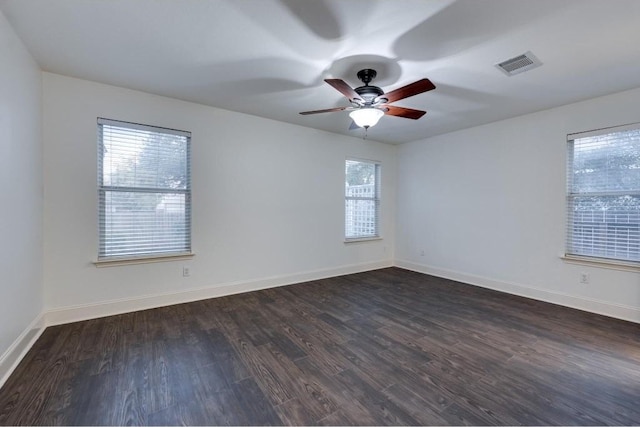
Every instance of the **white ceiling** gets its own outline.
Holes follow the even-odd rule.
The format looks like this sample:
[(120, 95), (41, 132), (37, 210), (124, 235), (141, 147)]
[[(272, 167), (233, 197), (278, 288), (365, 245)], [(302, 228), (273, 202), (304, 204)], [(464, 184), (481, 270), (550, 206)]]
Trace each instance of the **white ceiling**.
[[(427, 110), (428, 114), (418, 121), (388, 116), (370, 130), (367, 138), (390, 143), (401, 143), (640, 86), (640, 0), (179, 0), (0, 0), (0, 8), (43, 70), (129, 88), (343, 134), (359, 136), (362, 130), (348, 131), (351, 121), (346, 112), (301, 116), (297, 112), (348, 105), (347, 100), (322, 79), (341, 78), (354, 87), (360, 85), (355, 75), (360, 68), (375, 68), (379, 76), (373, 83), (388, 91), (426, 77), (437, 86), (436, 90), (399, 101), (395, 105)], [(495, 68), (494, 64), (531, 50), (543, 63), (542, 67), (509, 78)]]

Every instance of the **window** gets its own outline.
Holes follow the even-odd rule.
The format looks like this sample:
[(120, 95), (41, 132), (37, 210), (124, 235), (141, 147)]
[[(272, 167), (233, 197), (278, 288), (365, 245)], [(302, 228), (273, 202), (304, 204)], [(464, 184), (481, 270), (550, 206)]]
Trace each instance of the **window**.
[(191, 199), (190, 180), (190, 133), (186, 132), (98, 118), (98, 185), (99, 207), (99, 245), (98, 260), (120, 259), (191, 254), (190, 212)]
[(568, 206), (567, 255), (593, 257), (625, 262), (640, 262), (640, 124), (631, 125), (569, 135), (568, 140), (568, 187), (567, 196)]
[(375, 162), (352, 160), (346, 160), (345, 197), (345, 239), (352, 240), (372, 238), (379, 237), (380, 178), (380, 164)]

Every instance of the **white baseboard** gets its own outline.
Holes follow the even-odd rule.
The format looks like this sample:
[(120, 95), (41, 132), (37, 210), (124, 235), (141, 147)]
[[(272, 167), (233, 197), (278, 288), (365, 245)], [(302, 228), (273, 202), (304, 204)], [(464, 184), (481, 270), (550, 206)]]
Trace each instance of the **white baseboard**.
[(0, 387), (2, 387), (6, 381), (45, 329), (44, 318), (42, 312), (20, 335), (0, 357)]
[(177, 292), (152, 295), (108, 301), (104, 302), (65, 307), (49, 310), (44, 313), (45, 322), (47, 326), (74, 322), (142, 310), (177, 304), (247, 292), (299, 283), (309, 281), (384, 268), (394, 266), (391, 260), (349, 265), (335, 268), (317, 270), (289, 275), (277, 276), (250, 281), (226, 283), (208, 287)]
[(480, 276), (472, 275), (402, 260), (395, 260), (394, 266), (405, 269), (448, 279), (485, 288), (568, 307), (637, 323), (640, 323), (640, 309), (633, 307), (592, 299), (576, 296), (523, 285), (496, 280)]

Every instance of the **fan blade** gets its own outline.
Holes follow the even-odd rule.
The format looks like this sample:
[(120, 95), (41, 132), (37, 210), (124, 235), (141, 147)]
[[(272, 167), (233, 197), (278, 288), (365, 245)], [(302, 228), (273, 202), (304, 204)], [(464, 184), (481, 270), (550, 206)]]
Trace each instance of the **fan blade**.
[(345, 82), (341, 79), (325, 79), (325, 82), (333, 87), (340, 92), (351, 101), (362, 101), (362, 99), (358, 93)]
[(405, 86), (384, 94), (378, 97), (377, 99), (385, 98), (388, 100), (384, 103), (390, 103), (409, 97), (425, 92), (435, 89), (435, 85), (428, 79), (425, 78)]
[(305, 115), (314, 114), (330, 112), (342, 111), (348, 108), (349, 107), (338, 107), (334, 108), (320, 110), (317, 110), (301, 112), (298, 114)]
[(402, 107), (385, 105), (382, 109), (386, 108), (388, 110), (384, 113), (387, 115), (396, 116), (416, 120), (423, 116), (427, 111), (418, 110)]

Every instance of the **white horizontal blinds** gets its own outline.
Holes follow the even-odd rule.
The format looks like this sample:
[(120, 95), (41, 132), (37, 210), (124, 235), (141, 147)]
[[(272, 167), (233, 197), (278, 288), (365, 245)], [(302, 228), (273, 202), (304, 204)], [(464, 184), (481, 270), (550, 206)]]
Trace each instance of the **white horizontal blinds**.
[(346, 160), (345, 175), (345, 239), (379, 237), (380, 182), (380, 163), (354, 160)]
[(191, 253), (190, 133), (168, 129), (103, 119), (98, 119), (99, 255), (100, 259), (116, 257), (132, 257)]
[(612, 259), (623, 261), (640, 261), (640, 125), (628, 126), (570, 135), (568, 139), (568, 189), (567, 254)]

